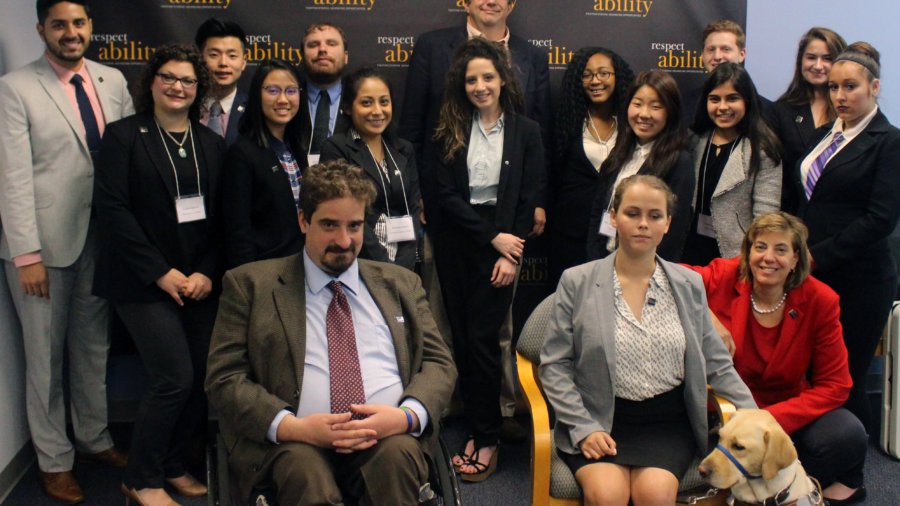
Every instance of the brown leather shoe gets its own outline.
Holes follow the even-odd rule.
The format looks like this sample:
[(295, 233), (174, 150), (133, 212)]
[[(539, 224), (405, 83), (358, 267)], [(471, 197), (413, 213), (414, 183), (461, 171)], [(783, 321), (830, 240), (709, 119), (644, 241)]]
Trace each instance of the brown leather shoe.
[(209, 492), (207, 486), (200, 482), (189, 473), (185, 473), (183, 476), (176, 478), (167, 478), (166, 480), (176, 491), (181, 496), (190, 498), (195, 497), (200, 497), (205, 495)]
[(69, 504), (77, 504), (85, 501), (85, 497), (83, 492), (71, 471), (59, 472), (47, 472), (39, 471), (40, 479), (44, 492), (50, 497), (56, 500)]
[(79, 457), (81, 460), (104, 464), (116, 468), (125, 468), (128, 462), (128, 458), (126, 454), (122, 452), (114, 446), (108, 449), (95, 454), (79, 453)]

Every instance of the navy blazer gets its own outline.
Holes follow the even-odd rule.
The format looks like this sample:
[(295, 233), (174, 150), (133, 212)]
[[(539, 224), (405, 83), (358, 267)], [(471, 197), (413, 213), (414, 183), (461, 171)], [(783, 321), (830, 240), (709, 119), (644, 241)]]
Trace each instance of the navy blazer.
[[(94, 293), (111, 301), (130, 303), (170, 301), (170, 296), (155, 285), (155, 281), (174, 267), (187, 276), (198, 271), (213, 281), (214, 293), (219, 287), (222, 270), (220, 263), (221, 234), (220, 193), (220, 176), (225, 146), (221, 137), (195, 120), (191, 122), (204, 194), (206, 220), (185, 224), (178, 224), (174, 200), (176, 189), (170, 161), (167, 157), (152, 114), (143, 112), (109, 124), (106, 128), (96, 169), (94, 201), (101, 246), (94, 281)], [(190, 227), (192, 250), (185, 250), (180, 231), (186, 225)]]
[[(664, 180), (677, 197), (677, 203), (668, 232), (664, 237), (657, 250), (659, 256), (671, 262), (679, 262), (693, 216), (692, 207), (692, 199), (694, 192), (695, 181), (693, 164), (687, 151), (682, 150), (675, 163), (662, 179)], [(594, 260), (606, 257), (608, 253), (606, 248), (607, 236), (599, 234), (599, 230), (603, 216), (610, 204), (617, 175), (606, 173), (600, 176), (590, 213), (589, 227), (587, 231), (587, 259)], [(648, 174), (651, 168), (646, 161), (638, 171), (638, 174)]]
[[(418, 36), (408, 70), (402, 113), (399, 125), (399, 135), (412, 143), (415, 148), (422, 192), (425, 200), (429, 224), (433, 222), (433, 213), (429, 211), (429, 201), (436, 198), (437, 184), (434, 173), (438, 167), (442, 149), (432, 138), (438, 123), (445, 90), (446, 78), (456, 51), (469, 37), (464, 25), (430, 32)], [(513, 35), (508, 42), (516, 74), (524, 96), (525, 115), (538, 123), (544, 144), (550, 147), (552, 124), (550, 86), (547, 54), (520, 37)], [(546, 190), (541, 186), (538, 203), (538, 207), (546, 207)]]
[[(407, 214), (407, 207), (413, 221), (417, 240), (398, 243), (398, 248), (394, 263), (413, 271), (415, 267), (418, 240), (420, 236), (419, 215), (421, 209), (419, 204), (420, 196), (418, 179), (413, 148), (409, 142), (399, 139), (392, 141), (384, 139), (400, 173), (394, 172), (392, 164), (390, 172), (391, 178), (389, 188), (390, 216), (397, 217)], [(381, 261), (390, 262), (386, 249), (379, 242), (374, 231), (379, 214), (387, 214), (385, 190), (377, 167), (364, 141), (351, 133), (336, 134), (324, 142), (321, 153), (321, 161), (343, 159), (362, 168), (372, 181), (377, 193), (375, 200), (367, 211), (363, 248), (360, 257)]]
[(805, 221), (809, 229), (808, 243), (818, 271), (856, 275), (862, 274), (889, 276), (895, 270), (887, 240), (900, 219), (900, 173), (897, 169), (897, 162), (900, 158), (900, 130), (890, 124), (882, 112), (878, 111), (868, 126), (833, 157), (824, 168), (808, 201), (801, 183), (800, 166), (807, 155), (830, 131), (832, 124), (826, 125), (817, 131), (811, 148), (799, 159), (792, 172), (791, 187), (798, 207), (792, 211)]
[[(297, 210), (288, 175), (272, 149), (259, 146), (256, 141), (241, 134), (228, 150), (222, 179), (223, 207), (226, 267), (230, 269), (249, 262), (265, 259), (282, 257), (297, 253), (303, 248), (304, 237), (299, 228)], [(307, 166), (304, 154), (294, 153), (296, 160), (301, 170)]]
[(437, 171), (439, 197), (444, 217), (448, 225), (466, 231), (476, 245), (485, 246), (501, 232), (510, 233), (524, 240), (532, 228), (539, 184), (544, 168), (544, 153), (539, 127), (532, 119), (516, 114), (505, 114), (503, 154), (494, 223), (484, 221), (470, 203), (469, 174), (467, 162), (468, 148), (461, 149), (449, 163), (444, 162)]
[(782, 198), (781, 203), (782, 209), (796, 209), (798, 204), (793, 201), (794, 193), (788, 190), (791, 186), (792, 170), (804, 154), (817, 144), (821, 136), (816, 137), (816, 128), (813, 114), (810, 105), (795, 106), (780, 100), (775, 104), (774, 111), (776, 121), (774, 128), (781, 143), (782, 164), (783, 170)]
[(246, 108), (248, 100), (248, 95), (244, 92), (238, 89), (229, 112), (228, 121), (226, 128), (225, 142), (226, 146), (230, 146), (237, 140), (239, 133), (239, 122)]

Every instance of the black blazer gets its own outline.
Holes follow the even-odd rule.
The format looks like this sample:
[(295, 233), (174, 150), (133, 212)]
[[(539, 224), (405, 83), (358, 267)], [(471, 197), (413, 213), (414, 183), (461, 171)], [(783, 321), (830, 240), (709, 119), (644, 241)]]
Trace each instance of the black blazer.
[[(309, 147), (312, 135), (313, 126), (310, 120), (310, 110), (306, 84), (302, 85), (300, 105), (298, 113), (301, 118), (301, 141), (303, 152), (300, 156), (304, 157), (304, 165), (306, 165), (306, 157), (309, 151)], [(352, 125), (348, 114), (345, 114), (343, 110), (339, 107), (332, 135), (346, 133)]]
[[(693, 215), (692, 208), (695, 180), (693, 164), (687, 151), (682, 150), (674, 164), (663, 179), (677, 197), (677, 205), (668, 231), (656, 251), (663, 259), (673, 262), (679, 262)], [(590, 219), (587, 234), (587, 249), (588, 261), (606, 257), (608, 253), (606, 248), (607, 236), (599, 234), (599, 230), (603, 216), (611, 201), (616, 174), (605, 173), (600, 176), (590, 213)], [(650, 173), (650, 166), (645, 162), (638, 171), (638, 175)]]
[[(220, 174), (225, 146), (222, 138), (196, 121), (191, 122), (205, 197), (206, 221), (178, 225), (174, 200), (176, 189), (171, 166), (151, 113), (133, 115), (108, 125), (104, 134), (95, 175), (94, 202), (101, 247), (95, 274), (94, 293), (113, 302), (131, 303), (169, 301), (171, 297), (156, 286), (155, 281), (174, 267), (186, 275), (196, 272), (204, 274), (213, 281), (214, 291), (219, 289), (222, 270), (220, 264)], [(194, 237), (192, 250), (185, 251), (179, 233), (180, 227), (190, 226)]]
[(231, 107), (228, 118), (228, 122), (226, 129), (225, 142), (227, 146), (231, 146), (236, 140), (239, 134), (238, 132), (240, 119), (245, 111), (248, 99), (248, 95), (244, 92), (238, 89), (237, 91)]
[[(418, 37), (408, 70), (401, 118), (399, 125), (399, 135), (413, 144), (416, 152), (421, 187), (426, 204), (426, 213), (430, 224), (438, 217), (428, 210), (431, 200), (436, 199), (437, 183), (434, 173), (438, 167), (432, 161), (442, 159), (442, 149), (432, 138), (438, 123), (445, 90), (446, 78), (456, 51), (468, 37), (467, 28), (463, 26), (430, 31)], [(524, 96), (525, 115), (539, 124), (544, 145), (550, 146), (552, 126), (551, 97), (547, 54), (520, 37), (513, 35), (508, 42), (516, 74)], [(538, 207), (546, 207), (545, 184), (539, 190)]]
[(598, 172), (585, 153), (582, 136), (573, 139), (569, 147), (565, 162), (559, 165), (555, 178), (556, 188), (554, 195), (555, 200), (550, 213), (551, 220), (550, 224), (554, 231), (584, 243), (587, 238), (586, 233), (590, 220), (590, 213), (600, 177)]
[(468, 148), (461, 149), (450, 163), (442, 163), (436, 172), (440, 203), (447, 225), (465, 231), (477, 246), (487, 246), (497, 234), (503, 232), (525, 239), (533, 226), (533, 219), (539, 188), (538, 182), (544, 169), (544, 151), (537, 123), (526, 117), (515, 114), (505, 114), (503, 156), (494, 223), (484, 221), (470, 204), (469, 173), (467, 163)]
[[(401, 139), (392, 142), (386, 138), (386, 143), (399, 171), (399, 176), (394, 170), (390, 157), (386, 157), (390, 165), (391, 184), (389, 188), (390, 216), (396, 217), (406, 215), (408, 210), (412, 217), (416, 234), (416, 240), (399, 243), (394, 262), (412, 271), (415, 266), (418, 240), (420, 236), (419, 218), (420, 208), (420, 193), (414, 153), (411, 143)], [(373, 230), (379, 215), (387, 213), (384, 187), (378, 169), (363, 140), (350, 132), (335, 135), (325, 141), (322, 148), (321, 161), (343, 159), (362, 168), (371, 179), (378, 194), (367, 212), (363, 248), (360, 257), (375, 260), (389, 262), (386, 250), (379, 242)]]
[[(824, 169), (809, 200), (805, 197), (800, 176), (800, 165), (807, 154), (801, 156), (792, 173), (791, 188), (798, 206), (794, 211), (809, 227), (808, 243), (818, 272), (879, 275), (889, 275), (895, 271), (887, 240), (900, 219), (900, 173), (897, 169), (897, 162), (900, 158), (900, 130), (891, 125), (880, 110), (865, 129), (830, 160)], [(831, 129), (830, 123), (817, 131), (808, 154)]]
[(818, 143), (821, 136), (816, 136), (815, 122), (810, 105), (797, 106), (791, 105), (783, 101), (777, 101), (773, 110), (776, 120), (774, 127), (782, 146), (783, 187), (781, 205), (783, 209), (797, 209), (798, 203), (793, 201), (794, 193), (787, 190), (791, 187), (792, 170), (800, 160), (802, 155), (810, 150)]
[[(223, 216), (225, 227), (225, 262), (228, 269), (250, 262), (265, 259), (282, 257), (297, 253), (302, 249), (304, 237), (299, 228), (297, 210), (288, 175), (272, 149), (260, 147), (254, 140), (242, 134), (228, 150), (222, 178)], [(301, 170), (306, 167), (305, 153), (293, 153)]]

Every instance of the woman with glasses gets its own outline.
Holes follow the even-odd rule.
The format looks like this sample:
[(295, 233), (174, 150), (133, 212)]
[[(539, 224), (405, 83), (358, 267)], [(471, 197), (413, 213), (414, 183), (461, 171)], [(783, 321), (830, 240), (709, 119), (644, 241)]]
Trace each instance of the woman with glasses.
[(107, 125), (98, 161), (94, 197), (101, 242), (93, 293), (109, 300), (133, 339), (147, 372), (148, 386), (136, 413), (128, 464), (121, 488), (126, 497), (142, 505), (174, 505), (164, 486), (167, 482), (183, 497), (205, 496), (207, 487), (185, 471), (183, 459), (185, 448), (206, 416), (206, 403), (202, 388), (209, 342), (217, 307), (218, 280), (221, 274), (219, 252), (219, 177), (224, 145), (222, 138), (199, 123), (199, 100), (207, 86), (207, 72), (194, 48), (184, 45), (167, 45), (156, 49), (137, 84), (137, 114)]
[(418, 241), (420, 237), (420, 194), (413, 146), (408, 142), (398, 138), (390, 131), (393, 100), (390, 86), (386, 78), (373, 67), (363, 67), (344, 78), (341, 109), (343, 114), (349, 115), (352, 126), (348, 132), (336, 134), (324, 142), (321, 152), (321, 161), (344, 159), (362, 168), (371, 179), (377, 191), (377, 197), (367, 211), (363, 246), (360, 257), (394, 263), (414, 271), (417, 259)]
[(252, 78), (246, 109), (239, 124), (239, 136), (229, 149), (223, 173), (223, 213), (225, 224), (225, 257), (227, 267), (232, 268), (252, 261), (288, 256), (299, 252), (304, 242), (297, 220), (302, 171), (307, 165), (300, 139), (301, 120), (298, 115), (300, 100), (300, 80), (294, 67), (280, 60), (269, 59), (260, 63)]
[(634, 76), (629, 64), (613, 51), (598, 47), (587, 47), (577, 51), (571, 60), (564, 75), (556, 125), (556, 166), (558, 170), (554, 192), (554, 206), (550, 214), (552, 218), (550, 227), (553, 247), (550, 251), (550, 285), (554, 287), (563, 270), (587, 261), (586, 248), (591, 205), (596, 192), (600, 166), (609, 156), (616, 143), (619, 126), (627, 123), (625, 112), (627, 102), (625, 95)]

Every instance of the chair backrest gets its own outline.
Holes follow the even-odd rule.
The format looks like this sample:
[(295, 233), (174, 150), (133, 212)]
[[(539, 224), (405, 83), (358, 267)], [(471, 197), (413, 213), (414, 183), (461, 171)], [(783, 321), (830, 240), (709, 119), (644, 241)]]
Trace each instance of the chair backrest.
[(543, 343), (546, 337), (548, 325), (549, 325), (554, 295), (551, 294), (538, 304), (532, 312), (523, 327), (516, 348), (519, 353), (532, 362), (536, 367), (540, 362), (540, 354)]

